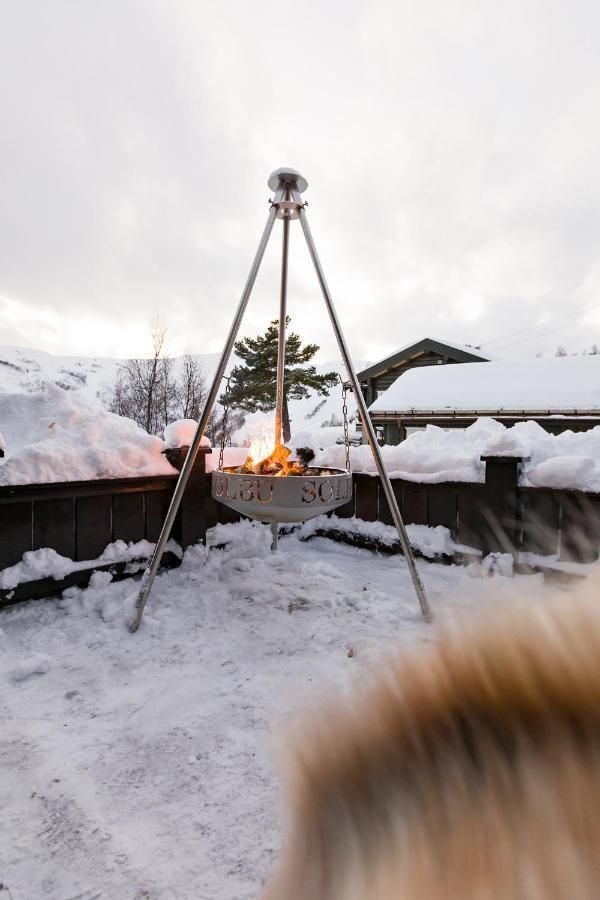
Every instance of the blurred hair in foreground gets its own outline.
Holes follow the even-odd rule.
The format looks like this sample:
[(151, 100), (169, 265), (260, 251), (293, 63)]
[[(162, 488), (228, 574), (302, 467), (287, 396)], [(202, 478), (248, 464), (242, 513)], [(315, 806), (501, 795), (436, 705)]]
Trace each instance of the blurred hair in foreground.
[(586, 597), (572, 595), (550, 603), (488, 616), (458, 633), (444, 632), (437, 644), (422, 645), (384, 671), (348, 703), (337, 702), (316, 724), (296, 735), (293, 776), (290, 781), (291, 829), (279, 864), (264, 900), (491, 900), (596, 900), (600, 895), (600, 598), (597, 589), (588, 584)]

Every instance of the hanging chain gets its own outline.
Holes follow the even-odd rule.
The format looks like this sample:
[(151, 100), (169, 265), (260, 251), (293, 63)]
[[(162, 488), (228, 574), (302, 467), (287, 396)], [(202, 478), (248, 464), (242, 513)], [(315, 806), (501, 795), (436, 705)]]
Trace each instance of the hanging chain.
[(350, 458), (350, 448), (349, 441), (348, 420), (347, 397), (348, 390), (347, 386), (340, 377), (342, 384), (342, 408), (343, 418), (344, 436), (345, 458), (345, 465), (347, 473), (351, 471)]
[(223, 468), (224, 451), (226, 440), (229, 411), (230, 377), (226, 378), (226, 384), (223, 407), (222, 431), (221, 436), (218, 470), (222, 472)]

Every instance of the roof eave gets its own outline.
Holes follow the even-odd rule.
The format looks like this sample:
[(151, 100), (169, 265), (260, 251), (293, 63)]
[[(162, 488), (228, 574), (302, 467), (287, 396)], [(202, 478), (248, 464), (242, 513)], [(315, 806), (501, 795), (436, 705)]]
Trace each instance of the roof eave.
[(488, 358), (452, 346), (430, 338), (425, 338), (412, 345), (406, 347), (360, 372), (356, 373), (359, 380), (371, 378), (383, 373), (420, 354), (429, 350), (450, 355), (458, 362), (490, 362)]
[(369, 408), (369, 412), (372, 417), (390, 417), (399, 418), (408, 417), (412, 418), (453, 417), (515, 417), (544, 418), (561, 416), (566, 417), (589, 418), (600, 418), (600, 408), (591, 410), (567, 409), (498, 409), (494, 410), (488, 409), (458, 409), (452, 408), (427, 410), (423, 409), (381, 410)]

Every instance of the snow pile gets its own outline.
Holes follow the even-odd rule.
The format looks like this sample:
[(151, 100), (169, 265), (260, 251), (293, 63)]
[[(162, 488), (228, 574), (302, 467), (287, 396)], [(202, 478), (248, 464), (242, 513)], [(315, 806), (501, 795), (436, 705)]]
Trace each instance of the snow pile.
[[(534, 421), (521, 422), (509, 428), (492, 418), (482, 417), (466, 429), (444, 429), (432, 425), (412, 434), (399, 445), (386, 445), (381, 448), (386, 468), (391, 476), (419, 482), (436, 483), (448, 481), (484, 482), (486, 465), (479, 460), (482, 455), (520, 456), (526, 459), (522, 467), (520, 483), (525, 486), (540, 486), (591, 491), (600, 491), (600, 426), (578, 433), (567, 431), (557, 435), (550, 434)], [(375, 474), (376, 469), (370, 449), (367, 445), (349, 449), (353, 471)], [(342, 445), (328, 448), (317, 455), (314, 464), (324, 466), (344, 466), (344, 449)]]
[[(180, 419), (169, 424), (164, 431), (164, 439), (166, 448), (179, 448), (191, 445), (197, 428), (198, 423), (192, 419)], [(211, 443), (207, 436), (203, 436), (200, 446), (211, 447)]]
[[(21, 562), (0, 571), (0, 589), (11, 590), (23, 583), (49, 578), (60, 581), (73, 572), (119, 562), (127, 563), (149, 559), (154, 549), (155, 544), (145, 540), (127, 543), (122, 540), (117, 540), (107, 546), (100, 556), (93, 560), (76, 561), (60, 555), (53, 548), (42, 548), (24, 553)], [(165, 551), (170, 552), (181, 558), (182, 550), (174, 540), (168, 540)]]
[[(336, 444), (339, 439), (343, 439), (344, 433), (343, 426), (327, 426), (310, 430), (306, 429), (292, 434), (291, 439), (287, 442), (287, 446), (294, 450), (298, 448), (310, 448), (316, 453), (329, 447)], [(354, 431), (354, 424), (349, 429)]]
[[(465, 481), (472, 482), (483, 481), (485, 472), (484, 464), (480, 462), (481, 449), (496, 432), (497, 421), (490, 419), (481, 419), (468, 429), (462, 430), (445, 431), (437, 426), (428, 426), (423, 432), (415, 432), (399, 445), (386, 445), (381, 448), (384, 462), (390, 476), (421, 482)], [(367, 444), (350, 448), (350, 458), (353, 471), (375, 474), (376, 468), (370, 448)], [(320, 452), (314, 461), (314, 465), (344, 467), (344, 445), (337, 445)]]
[[(297, 533), (301, 539), (306, 539), (315, 534), (331, 531), (340, 532), (347, 535), (364, 537), (386, 547), (393, 547), (399, 543), (397, 528), (378, 521), (367, 522), (355, 517), (341, 518), (334, 514), (315, 517), (302, 524)], [(444, 526), (434, 526), (407, 524), (406, 529), (411, 547), (430, 560), (440, 556), (450, 556), (457, 551), (469, 549), (455, 543), (448, 528)]]
[(0, 419), (5, 442), (5, 457), (0, 459), (0, 484), (26, 484), (170, 474), (177, 473), (161, 453), (165, 445), (160, 438), (149, 435), (133, 421), (108, 412), (99, 402), (85, 397), (79, 392), (67, 391), (48, 383), (40, 393), (0, 393)]
[(600, 355), (578, 356), (432, 366), (411, 369), (400, 377), (370, 405), (370, 411), (415, 411), (470, 410), (485, 412), (496, 412), (501, 410), (548, 411), (558, 413), (595, 411), (600, 415)]
[(15, 683), (23, 682), (32, 676), (45, 674), (50, 670), (52, 663), (52, 659), (43, 653), (35, 652), (19, 660), (13, 668), (9, 668), (6, 674), (9, 680)]

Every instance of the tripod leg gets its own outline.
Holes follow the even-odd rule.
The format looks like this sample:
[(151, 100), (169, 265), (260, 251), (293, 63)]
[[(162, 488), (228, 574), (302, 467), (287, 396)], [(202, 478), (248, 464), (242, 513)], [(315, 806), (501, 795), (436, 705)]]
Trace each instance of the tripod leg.
[(278, 346), (276, 397), (275, 435), (275, 445), (278, 446), (284, 443), (282, 426), (283, 414), (285, 358), (286, 324), (287, 283), (288, 275), (289, 220), (289, 219), (285, 217), (282, 223), (283, 227), (281, 277)]
[[(245, 287), (209, 392), (192, 442), (180, 473), (170, 505), (151, 559), (143, 575), (135, 607), (135, 616), (129, 627), (132, 633), (137, 631), (168, 539), (199, 447), (211, 413), (216, 401), (221, 383), (255, 281), (275, 221), (277, 209), (272, 204), (268, 217)], [(282, 199), (286, 187), (281, 182), (274, 196), (274, 203)]]
[[(417, 570), (412, 550), (388, 474), (385, 468), (370, 416), (356, 376), (329, 290), (314, 243), (304, 207), (300, 207), (299, 217), (303, 232), (330, 318), (337, 341), (346, 369), (348, 378), (351, 383), (364, 431), (367, 436), (397, 532), (419, 602), (422, 614), (426, 621), (431, 621), (431, 613), (423, 585)], [(301, 197), (297, 189), (293, 188), (292, 192), (294, 201), (301, 203)]]

